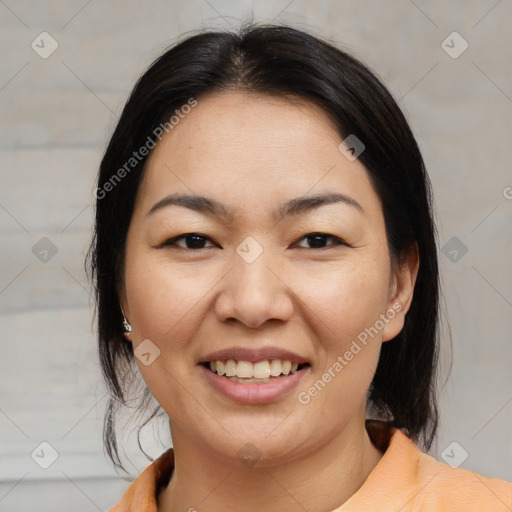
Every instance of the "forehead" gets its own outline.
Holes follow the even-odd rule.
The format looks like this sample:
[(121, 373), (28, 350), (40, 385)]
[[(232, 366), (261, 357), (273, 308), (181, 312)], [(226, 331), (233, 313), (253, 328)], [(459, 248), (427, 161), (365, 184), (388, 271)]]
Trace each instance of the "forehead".
[(139, 194), (144, 202), (154, 201), (163, 195), (174, 191), (214, 196), (220, 199), (250, 205), (246, 201), (248, 196), (260, 198), (257, 206), (251, 201), (251, 207), (261, 207), (265, 204), (327, 189), (357, 195), (359, 202), (377, 200), (366, 170), (358, 160), (350, 161), (337, 149), (342, 139), (334, 124), (320, 107), (301, 98), (283, 98), (252, 93), (222, 92), (199, 98), (196, 106), (183, 116), (170, 132), (163, 137), (149, 156)]
[(159, 157), (169, 145), (175, 150), (184, 146), (191, 150), (187, 155), (180, 153), (180, 157), (214, 157), (239, 158), (241, 148), (255, 156), (257, 151), (263, 147), (268, 151), (260, 154), (258, 160), (263, 161), (266, 155), (275, 156), (281, 150), (292, 149), (297, 152), (299, 145), (308, 144), (308, 151), (315, 147), (324, 151), (327, 145), (336, 145), (339, 138), (336, 127), (322, 110), (316, 105), (298, 97), (280, 97), (253, 93), (231, 92), (223, 92), (210, 94), (199, 99), (196, 106), (187, 114), (182, 116), (169, 134), (165, 135), (162, 141), (153, 152), (151, 160)]

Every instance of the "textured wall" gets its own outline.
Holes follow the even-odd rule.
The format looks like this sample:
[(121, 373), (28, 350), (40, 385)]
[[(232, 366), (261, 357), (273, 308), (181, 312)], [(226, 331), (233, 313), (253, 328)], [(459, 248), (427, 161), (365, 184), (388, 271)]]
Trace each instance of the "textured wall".
[[(115, 475), (102, 454), (101, 420), (106, 399), (96, 358), (90, 294), (82, 266), (91, 233), (94, 177), (109, 133), (134, 81), (153, 58), (182, 33), (202, 27), (238, 26), (241, 19), (290, 23), (328, 37), (364, 60), (385, 80), (404, 109), (422, 148), (434, 188), (440, 235), (440, 258), (447, 316), (453, 340), (453, 368), (442, 394), (442, 420), (439, 438), (430, 453), (439, 459), (450, 457), (464, 466), (487, 475), (512, 480), (512, 274), (510, 267), (512, 214), (511, 131), (512, 126), (511, 35), (512, 4), (511, 0), (451, 1), (397, 0), (393, 2), (316, 0), (252, 1), (205, 0), (179, 1), (47, 1), (1, 0), (0, 5), (0, 40), (3, 51), (0, 73), (1, 149), (0, 226), (2, 245), (0, 256), (0, 314), (2, 338), (0, 432), (0, 510), (21, 511), (105, 510), (118, 499), (127, 483)], [(150, 442), (152, 431), (145, 436), (150, 454), (158, 455), (163, 447)], [(133, 475), (147, 464), (144, 458), (134, 455)], [(451, 347), (445, 338), (443, 366), (446, 370)], [(127, 453), (136, 453), (133, 440), (128, 440)], [(54, 449), (58, 457), (47, 470), (39, 466), (51, 463)]]

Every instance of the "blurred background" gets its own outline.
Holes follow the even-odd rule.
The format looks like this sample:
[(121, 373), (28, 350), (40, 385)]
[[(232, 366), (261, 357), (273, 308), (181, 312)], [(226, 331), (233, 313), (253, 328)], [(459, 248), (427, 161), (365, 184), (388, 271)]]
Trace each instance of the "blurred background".
[[(0, 258), (1, 385), (0, 404), (0, 511), (105, 511), (119, 500), (129, 481), (115, 472), (102, 451), (102, 420), (107, 396), (100, 375), (96, 352), (92, 297), (82, 265), (92, 232), (95, 176), (105, 145), (134, 83), (150, 62), (183, 33), (204, 28), (238, 28), (242, 20), (290, 24), (327, 38), (366, 62), (387, 84), (405, 112), (421, 147), (434, 189), (440, 243), (439, 254), (445, 298), (443, 307), (451, 330), (452, 348), (446, 321), (443, 330), (442, 376), (444, 381), (452, 361), (451, 373), (441, 393), (441, 423), (438, 439), (429, 453), (434, 457), (489, 476), (512, 480), (512, 172), (511, 0), (445, 1), (312, 0), (252, 1), (206, 0), (144, 1), (52, 0), (46, 1), (0, 0), (0, 42), (3, 47), (0, 74), (0, 232), (2, 239)], [(124, 447), (132, 479), (150, 462), (138, 450), (135, 435), (126, 433)], [(156, 425), (142, 431), (142, 445), (155, 458), (169, 445), (164, 423), (159, 437)]]

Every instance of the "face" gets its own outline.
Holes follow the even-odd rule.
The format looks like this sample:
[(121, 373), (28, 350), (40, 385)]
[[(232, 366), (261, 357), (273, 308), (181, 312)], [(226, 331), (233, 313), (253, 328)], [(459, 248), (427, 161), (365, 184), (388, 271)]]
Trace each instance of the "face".
[(198, 99), (198, 104), (156, 146), (149, 158), (127, 236), (124, 288), (120, 303), (133, 329), (130, 339), (136, 352), (139, 370), (151, 392), (169, 417), (175, 446), (182, 440), (232, 459), (247, 442), (256, 446), (264, 460), (276, 461), (317, 449), (355, 424), (364, 422), (367, 392), (375, 372), (382, 343), (399, 334), (412, 294), (415, 276), (413, 265), (395, 271), (390, 258), (381, 203), (362, 163), (350, 160), (338, 149), (342, 139), (321, 109), (301, 100), (290, 101), (262, 95), (224, 92)]

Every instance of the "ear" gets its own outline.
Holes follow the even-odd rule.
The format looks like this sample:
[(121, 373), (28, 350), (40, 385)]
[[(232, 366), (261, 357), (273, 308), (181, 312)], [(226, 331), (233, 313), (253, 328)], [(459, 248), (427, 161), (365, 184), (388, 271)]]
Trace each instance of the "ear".
[(410, 307), (413, 297), (414, 288), (419, 268), (419, 254), (417, 244), (415, 241), (406, 254), (402, 257), (400, 262), (393, 265), (390, 290), (390, 297), (385, 315), (388, 320), (384, 325), (382, 341), (384, 342), (392, 339), (398, 335), (403, 328), (406, 314)]

